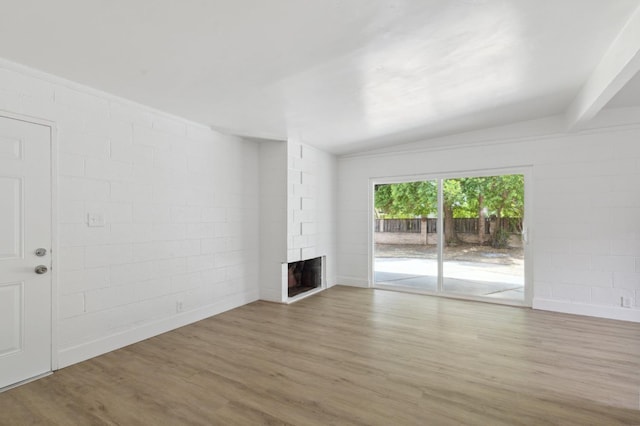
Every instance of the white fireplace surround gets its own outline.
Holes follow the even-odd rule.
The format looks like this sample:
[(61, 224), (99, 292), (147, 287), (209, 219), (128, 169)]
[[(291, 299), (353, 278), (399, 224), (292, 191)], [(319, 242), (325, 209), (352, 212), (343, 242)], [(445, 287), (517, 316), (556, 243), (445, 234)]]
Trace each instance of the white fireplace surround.
[(315, 294), (327, 288), (326, 281), (326, 256), (318, 256), (308, 259), (300, 259), (305, 261), (310, 260), (317, 258), (321, 259), (321, 285), (315, 288), (298, 294), (294, 296), (288, 297), (288, 269), (291, 262), (283, 263), (282, 266), (282, 281), (283, 291), (287, 296), (285, 303), (292, 303), (310, 296)]
[[(337, 193), (336, 160), (334, 156), (293, 140), (285, 142), (270, 141), (260, 142), (260, 202), (261, 206), (260, 229), (260, 276), (260, 299), (282, 303), (291, 303), (317, 293), (335, 284), (336, 206), (335, 198)], [(322, 257), (322, 285), (315, 289), (302, 293), (290, 298), (288, 294), (288, 263)]]

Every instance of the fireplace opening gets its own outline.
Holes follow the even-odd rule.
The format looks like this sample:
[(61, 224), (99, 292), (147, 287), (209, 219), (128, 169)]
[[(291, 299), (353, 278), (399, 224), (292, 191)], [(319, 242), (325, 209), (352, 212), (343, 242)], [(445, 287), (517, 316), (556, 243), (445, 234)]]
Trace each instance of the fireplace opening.
[(288, 296), (292, 297), (297, 295), (314, 289), (322, 286), (322, 257), (294, 262), (288, 264)]

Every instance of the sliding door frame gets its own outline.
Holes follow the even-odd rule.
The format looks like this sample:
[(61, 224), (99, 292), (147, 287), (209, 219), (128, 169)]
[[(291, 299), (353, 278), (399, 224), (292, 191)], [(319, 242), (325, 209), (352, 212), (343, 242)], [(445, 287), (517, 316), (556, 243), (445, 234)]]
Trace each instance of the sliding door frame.
[[(369, 179), (368, 250), (369, 273), (368, 286), (372, 288), (431, 295), (457, 299), (474, 300), (499, 304), (531, 307), (533, 296), (533, 233), (530, 225), (533, 221), (533, 168), (529, 165), (511, 167), (455, 171), (451, 172), (378, 177)], [(443, 286), (443, 262), (444, 232), (442, 232), (444, 223), (443, 210), (443, 180), (471, 177), (483, 177), (522, 174), (524, 178), (524, 208), (525, 214), (523, 220), (524, 276), (524, 300), (520, 302), (515, 300), (505, 300), (488, 297), (449, 293), (445, 292)], [(420, 181), (436, 181), (438, 188), (438, 215), (437, 219), (438, 235), (438, 266), (437, 291), (433, 291), (404, 288), (375, 283), (375, 222), (374, 207), (375, 185), (414, 182)]]

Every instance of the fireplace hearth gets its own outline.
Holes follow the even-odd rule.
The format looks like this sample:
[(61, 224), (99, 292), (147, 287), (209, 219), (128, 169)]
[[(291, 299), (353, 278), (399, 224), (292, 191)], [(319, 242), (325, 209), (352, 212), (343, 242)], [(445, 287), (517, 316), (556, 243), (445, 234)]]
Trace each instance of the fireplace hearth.
[(288, 270), (287, 279), (288, 285), (288, 297), (293, 297), (305, 292), (309, 291), (322, 286), (322, 257), (319, 257), (311, 259), (288, 263)]

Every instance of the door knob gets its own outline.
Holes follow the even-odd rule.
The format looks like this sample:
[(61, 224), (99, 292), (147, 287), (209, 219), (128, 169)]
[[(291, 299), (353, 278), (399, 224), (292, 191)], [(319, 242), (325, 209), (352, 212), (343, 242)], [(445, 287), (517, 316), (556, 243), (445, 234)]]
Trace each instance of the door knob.
[(48, 269), (47, 266), (43, 265), (39, 265), (35, 267), (35, 273), (38, 274), (43, 274), (47, 273)]

